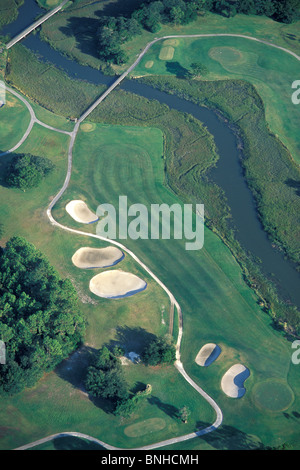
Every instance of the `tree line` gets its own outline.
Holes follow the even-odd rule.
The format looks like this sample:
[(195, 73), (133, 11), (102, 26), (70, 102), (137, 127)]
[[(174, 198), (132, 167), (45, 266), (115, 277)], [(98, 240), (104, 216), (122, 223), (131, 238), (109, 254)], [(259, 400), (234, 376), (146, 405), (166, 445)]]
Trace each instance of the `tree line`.
[(26, 387), (32, 387), (43, 374), (54, 369), (61, 361), (69, 356), (81, 343), (85, 328), (85, 320), (79, 308), (77, 293), (69, 279), (62, 279), (43, 254), (22, 237), (12, 237), (7, 243), (5, 248), (0, 248), (0, 338), (6, 345), (6, 364), (0, 367), (0, 394), (7, 394), (11, 395), (21, 391)]
[(247, 15), (264, 15), (273, 19), (279, 22), (290, 23), (299, 18), (300, 0), (181, 0), (164, 0), (152, 1), (148, 0), (133, 12), (130, 17), (120, 16), (116, 17), (110, 16), (105, 16), (100, 19), (97, 34), (98, 55), (104, 61), (110, 63), (121, 64), (127, 62), (128, 57), (122, 46), (126, 42), (135, 36), (141, 34), (144, 29), (155, 34), (160, 29), (163, 24), (185, 25), (195, 20), (200, 13), (203, 14), (207, 11), (223, 15), (227, 17), (231, 17), (239, 13)]

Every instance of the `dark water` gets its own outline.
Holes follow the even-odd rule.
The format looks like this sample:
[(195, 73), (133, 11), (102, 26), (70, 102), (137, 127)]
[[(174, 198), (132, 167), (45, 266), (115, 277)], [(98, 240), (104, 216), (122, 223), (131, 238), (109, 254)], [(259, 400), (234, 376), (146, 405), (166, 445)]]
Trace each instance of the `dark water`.
[(32, 24), (35, 19), (39, 16), (46, 13), (46, 10), (40, 8), (35, 0), (25, 0), (24, 4), (20, 7), (18, 11), (19, 13), (17, 18), (14, 22), (3, 27), (1, 31), (1, 35), (9, 34), (11, 39)]
[[(263, 229), (257, 215), (255, 204), (252, 194), (248, 187), (243, 175), (238, 147), (238, 139), (233, 130), (213, 111), (171, 95), (159, 91), (133, 80), (124, 80), (120, 87), (125, 90), (150, 99), (155, 99), (179, 111), (189, 113), (202, 122), (214, 137), (220, 159), (216, 168), (211, 171), (209, 176), (224, 190), (231, 210), (234, 224), (237, 229), (237, 238), (243, 246), (262, 261), (261, 267), (264, 272), (272, 278), (283, 298), (300, 307), (300, 275), (291, 262), (287, 261), (281, 253), (275, 250)], [(31, 50), (38, 53), (40, 57), (56, 65), (64, 70), (72, 77), (89, 81), (95, 84), (103, 84), (110, 85), (116, 78), (103, 75), (98, 71), (70, 60), (51, 48), (48, 44), (40, 40), (39, 35), (32, 34), (21, 42)], [(30, 23), (30, 13), (33, 20), (37, 13), (35, 0), (25, 0), (27, 25), (24, 18), (18, 19), (12, 24), (5, 27), (0, 33), (10, 33), (11, 37), (18, 33)]]

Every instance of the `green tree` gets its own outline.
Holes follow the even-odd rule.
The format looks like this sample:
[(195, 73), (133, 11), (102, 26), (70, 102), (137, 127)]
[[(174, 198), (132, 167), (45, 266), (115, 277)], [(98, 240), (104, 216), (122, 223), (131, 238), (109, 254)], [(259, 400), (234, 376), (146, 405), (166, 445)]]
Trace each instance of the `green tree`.
[(191, 71), (190, 73), (193, 77), (202, 76), (207, 76), (209, 72), (208, 68), (203, 64), (199, 62), (193, 62), (190, 67), (191, 67)]
[(148, 365), (154, 366), (160, 364), (172, 364), (176, 359), (176, 350), (174, 345), (168, 338), (164, 337), (157, 337), (146, 346), (141, 356), (143, 362)]
[(15, 187), (24, 190), (36, 187), (39, 185), (43, 178), (49, 174), (54, 168), (53, 163), (48, 159), (42, 157), (38, 157), (28, 154), (23, 154), (19, 155), (15, 155), (7, 169), (5, 178), (6, 182), (9, 186)]
[(188, 419), (191, 413), (190, 409), (185, 405), (180, 409), (178, 413), (178, 417), (185, 423), (189, 422), (188, 421)]
[(7, 363), (5, 368), (1, 367), (0, 386), (0, 393), (7, 393), (12, 394), (32, 385), (41, 377), (44, 371), (50, 371), (78, 347), (82, 340), (85, 324), (84, 319), (79, 309), (76, 291), (69, 280), (63, 280), (49, 263), (40, 251), (21, 237), (13, 237), (7, 243), (5, 249), (0, 249), (0, 337), (6, 344)]
[(85, 388), (92, 396), (112, 399), (113, 401), (124, 400), (128, 399), (128, 388), (122, 372), (120, 361), (106, 347), (102, 347), (98, 352), (93, 361), (92, 365), (88, 367), (85, 382)]

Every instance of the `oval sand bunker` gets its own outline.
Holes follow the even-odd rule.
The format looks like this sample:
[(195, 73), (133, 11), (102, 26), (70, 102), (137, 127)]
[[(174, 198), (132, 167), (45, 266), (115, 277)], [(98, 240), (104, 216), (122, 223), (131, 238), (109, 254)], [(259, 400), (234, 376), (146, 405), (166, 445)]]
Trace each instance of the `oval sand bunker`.
[(91, 292), (100, 297), (106, 298), (115, 299), (126, 297), (133, 295), (145, 289), (147, 285), (147, 283), (134, 274), (126, 272), (119, 270), (112, 270), (98, 274), (91, 279), (89, 286)]
[(97, 215), (92, 212), (88, 207), (84, 201), (80, 200), (71, 200), (66, 206), (66, 210), (71, 217), (76, 221), (81, 223), (88, 224), (96, 222), (98, 219)]
[(72, 261), (75, 266), (82, 269), (101, 268), (109, 267), (114, 265), (121, 261), (125, 257), (122, 251), (116, 247), (109, 246), (104, 248), (97, 248), (83, 247), (77, 250), (73, 256)]
[(244, 366), (245, 365), (239, 364), (234, 364), (224, 375), (221, 381), (221, 385), (222, 389), (227, 396), (234, 398), (241, 398), (245, 393), (246, 389), (244, 388), (244, 384), (245, 380), (249, 377), (250, 373), (249, 369)]
[(221, 353), (221, 348), (217, 345), (213, 343), (208, 343), (202, 347), (198, 353), (196, 357), (195, 361), (198, 365), (206, 367), (213, 363)]

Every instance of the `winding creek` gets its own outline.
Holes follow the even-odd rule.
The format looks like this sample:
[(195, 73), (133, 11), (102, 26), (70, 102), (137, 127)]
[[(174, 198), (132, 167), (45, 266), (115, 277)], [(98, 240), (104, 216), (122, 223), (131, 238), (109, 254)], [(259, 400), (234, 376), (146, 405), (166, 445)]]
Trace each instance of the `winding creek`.
[[(250, 251), (253, 255), (261, 260), (261, 268), (276, 284), (283, 298), (300, 307), (300, 275), (292, 263), (285, 259), (282, 253), (273, 248), (271, 243), (262, 227), (256, 212), (255, 202), (244, 178), (240, 160), (240, 152), (238, 142), (238, 138), (228, 124), (221, 119), (214, 111), (197, 105), (180, 98), (159, 91), (133, 80), (125, 79), (119, 86), (124, 90), (150, 99), (154, 99), (169, 106), (169, 107), (192, 115), (203, 123), (214, 137), (220, 158), (216, 168), (210, 171), (209, 175), (224, 191), (231, 209), (234, 224), (237, 229), (237, 238), (246, 250)], [(21, 43), (34, 52), (38, 53), (39, 57), (50, 62), (63, 69), (70, 77), (89, 81), (95, 84), (111, 85), (116, 78), (103, 75), (98, 71), (89, 67), (78, 64), (62, 55), (40, 39), (39, 34), (32, 34)], [(36, 16), (45, 12), (39, 8), (34, 0), (26, 0), (20, 11), (16, 21), (2, 29), (1, 34), (8, 34), (12, 37), (29, 25)]]

